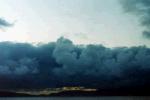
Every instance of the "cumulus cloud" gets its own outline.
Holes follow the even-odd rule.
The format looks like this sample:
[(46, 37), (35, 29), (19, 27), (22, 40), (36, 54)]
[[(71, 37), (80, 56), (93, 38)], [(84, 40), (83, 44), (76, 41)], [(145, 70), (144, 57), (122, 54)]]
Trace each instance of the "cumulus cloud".
[(9, 22), (2, 18), (0, 18), (0, 28), (7, 27), (9, 27), (13, 25), (14, 24), (9, 23)]
[[(76, 45), (70, 40), (61, 37), (55, 42), (51, 42), (51, 43), (34, 46), (30, 44), (22, 43), (1, 42), (0, 45), (0, 83), (4, 83), (6, 84), (1, 84), (0, 88), (44, 88), (48, 87), (69, 86), (83, 86), (100, 88), (123, 87), (132, 87), (136, 86), (140, 87), (144, 86), (149, 85), (150, 81), (150, 49), (144, 46), (134, 47), (126, 48), (128, 47), (111, 48), (107, 48), (101, 45)], [(12, 82), (11, 86), (9, 82)]]
[(129, 12), (136, 15), (135, 17), (138, 17), (141, 24), (141, 25), (145, 27), (147, 32), (145, 33), (145, 30), (143, 33), (144, 37), (147, 37), (145, 38), (150, 39), (148, 34), (147, 33), (150, 33), (150, 16), (149, 18), (150, 14), (150, 0), (121, 0), (121, 2), (123, 5), (124, 10), (127, 12)]

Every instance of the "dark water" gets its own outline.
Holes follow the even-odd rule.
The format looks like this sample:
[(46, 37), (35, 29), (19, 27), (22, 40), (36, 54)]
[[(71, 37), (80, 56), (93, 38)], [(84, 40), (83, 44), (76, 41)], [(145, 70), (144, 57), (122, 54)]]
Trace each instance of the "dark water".
[(0, 100), (150, 100), (150, 97), (121, 97), (123, 96), (119, 97), (118, 96), (114, 97), (16, 97), (10, 98), (12, 97), (6, 97), (4, 98), (5, 97), (0, 97)]

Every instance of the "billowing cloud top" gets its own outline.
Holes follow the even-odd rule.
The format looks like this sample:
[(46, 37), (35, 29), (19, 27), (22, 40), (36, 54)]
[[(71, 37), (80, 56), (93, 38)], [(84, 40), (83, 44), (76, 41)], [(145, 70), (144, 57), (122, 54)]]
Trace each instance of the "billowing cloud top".
[(46, 87), (71, 86), (84, 86), (101, 88), (120, 87), (130, 87), (139, 86), (137, 87), (149, 85), (150, 81), (150, 49), (144, 46), (127, 48), (126, 47), (114, 48), (107, 48), (101, 45), (75, 45), (69, 40), (62, 37), (55, 42), (51, 42), (51, 43), (34, 46), (30, 44), (22, 43), (1, 42), (0, 45), (0, 88), (5, 88), (9, 89), (14, 88), (42, 88)]

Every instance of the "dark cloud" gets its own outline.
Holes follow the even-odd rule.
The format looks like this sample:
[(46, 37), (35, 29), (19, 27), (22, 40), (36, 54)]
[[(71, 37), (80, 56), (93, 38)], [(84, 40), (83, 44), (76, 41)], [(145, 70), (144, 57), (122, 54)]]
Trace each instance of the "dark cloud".
[(148, 31), (144, 31), (143, 34), (144, 37), (148, 39), (150, 39), (150, 32)]
[[(129, 12), (136, 15), (135, 17), (139, 17), (138, 18), (140, 21), (141, 25), (145, 27), (147, 31), (146, 34), (146, 36), (144, 31), (143, 33), (144, 37), (148, 38), (149, 39), (149, 35), (147, 33), (150, 33), (150, 0), (121, 0), (121, 2), (123, 5), (124, 10), (127, 12)], [(148, 37), (146, 37), (147, 35)]]
[(107, 48), (101, 45), (75, 45), (69, 40), (62, 37), (55, 42), (51, 42), (51, 43), (34, 46), (30, 44), (21, 43), (1, 42), (0, 45), (0, 88), (38, 88), (51, 87), (64, 86), (69, 85), (67, 86), (72, 86), (76, 85), (101, 88), (120, 87), (132, 87), (137, 86), (137, 88), (143, 86), (149, 86), (150, 80), (150, 49), (144, 46), (134, 47), (129, 48), (125, 47), (115, 48)]
[(14, 24), (12, 24), (8, 22), (4, 19), (0, 18), (0, 28), (7, 27), (9, 27), (13, 25)]

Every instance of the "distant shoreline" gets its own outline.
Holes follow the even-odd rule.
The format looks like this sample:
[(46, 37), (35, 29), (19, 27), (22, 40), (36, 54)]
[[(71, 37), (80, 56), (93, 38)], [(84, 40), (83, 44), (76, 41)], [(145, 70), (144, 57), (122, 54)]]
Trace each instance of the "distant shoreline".
[(43, 95), (35, 95), (23, 93), (18, 93), (12, 92), (0, 91), (0, 97), (95, 97), (110, 96), (150, 96), (150, 93), (146, 91), (125, 91), (121, 90), (123, 91), (109, 90), (103, 90), (101, 91), (94, 91), (90, 92), (80, 91), (65, 91), (58, 93), (54, 93), (47, 95), (41, 94)]

